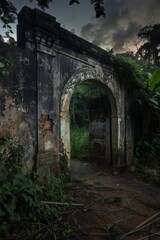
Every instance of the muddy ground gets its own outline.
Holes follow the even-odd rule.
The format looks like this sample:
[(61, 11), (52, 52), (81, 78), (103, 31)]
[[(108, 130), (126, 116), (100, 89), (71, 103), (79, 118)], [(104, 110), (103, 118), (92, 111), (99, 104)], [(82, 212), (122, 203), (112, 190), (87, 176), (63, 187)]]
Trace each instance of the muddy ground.
[(65, 220), (71, 224), (72, 228), (72, 232), (69, 239), (91, 240), (110, 239), (108, 240), (116, 239), (139, 240), (150, 240), (148, 239), (156, 240), (160, 239), (160, 188), (152, 184), (152, 185), (136, 178), (135, 173), (124, 171), (116, 175), (104, 168), (99, 168), (93, 164), (76, 160), (71, 160), (71, 177), (72, 181), (68, 188), (68, 193), (72, 195), (75, 200), (76, 198), (76, 203), (82, 204), (82, 206), (74, 206), (69, 208)]

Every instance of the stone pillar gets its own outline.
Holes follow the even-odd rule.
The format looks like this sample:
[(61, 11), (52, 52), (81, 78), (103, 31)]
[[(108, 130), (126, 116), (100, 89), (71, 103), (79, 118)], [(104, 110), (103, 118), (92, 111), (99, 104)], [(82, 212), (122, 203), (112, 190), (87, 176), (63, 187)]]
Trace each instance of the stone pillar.
[(118, 163), (118, 119), (117, 117), (113, 117), (112, 115), (111, 120), (111, 133), (112, 131), (111, 135), (111, 139), (112, 143), (111, 142), (112, 147), (111, 145), (112, 157), (112, 161), (113, 167), (116, 167)]
[(125, 122), (125, 142), (126, 156), (126, 160), (127, 166), (130, 166), (131, 165), (133, 161), (134, 149), (134, 136), (132, 122), (132, 121), (130, 113), (131, 111), (130, 107), (131, 109), (131, 104), (128, 96), (126, 96), (126, 105)]
[(125, 142), (126, 154), (126, 158), (127, 166), (130, 166), (132, 164), (134, 151), (134, 147), (133, 132), (132, 126), (131, 119), (129, 115), (126, 115), (126, 131)]
[(111, 119), (112, 125), (112, 157), (113, 167), (116, 169), (126, 164), (125, 163), (124, 159), (125, 157), (124, 146), (124, 142), (125, 137), (124, 132), (124, 121), (123, 117), (114, 117), (114, 115)]
[(68, 165), (70, 165), (71, 154), (70, 143), (70, 122), (69, 111), (65, 112), (66, 111), (62, 111), (61, 114), (61, 140), (62, 146), (61, 153), (67, 155), (68, 161)]

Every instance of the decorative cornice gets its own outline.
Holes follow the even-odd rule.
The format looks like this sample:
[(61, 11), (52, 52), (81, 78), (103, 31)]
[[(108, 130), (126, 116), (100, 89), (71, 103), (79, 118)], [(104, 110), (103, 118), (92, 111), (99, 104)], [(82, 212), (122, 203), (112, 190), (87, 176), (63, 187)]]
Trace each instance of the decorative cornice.
[(18, 34), (17, 39), (19, 47), (25, 47), (25, 42), (31, 42), (36, 45), (37, 43), (50, 48), (54, 46), (58, 46), (61, 48), (65, 48), (79, 54), (83, 54), (83, 56), (90, 57), (96, 60), (98, 60), (105, 64), (109, 66), (113, 66), (113, 56), (109, 53), (95, 45), (89, 42), (62, 28), (58, 22), (56, 22), (56, 18), (37, 9), (32, 9), (28, 7), (24, 7), (18, 15)]

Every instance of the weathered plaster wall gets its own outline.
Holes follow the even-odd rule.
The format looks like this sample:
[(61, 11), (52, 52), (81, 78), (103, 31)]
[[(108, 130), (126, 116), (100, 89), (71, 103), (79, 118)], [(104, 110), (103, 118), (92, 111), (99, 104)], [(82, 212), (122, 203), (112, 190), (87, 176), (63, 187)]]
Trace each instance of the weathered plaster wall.
[[(36, 59), (34, 54), (26, 50), (15, 47), (4, 43), (0, 43), (0, 55), (6, 58), (10, 62), (13, 67), (9, 68), (9, 76), (4, 77), (0, 76), (0, 135), (1, 137), (9, 134), (16, 140), (24, 147), (25, 153), (23, 160), (29, 171), (31, 171), (33, 167), (36, 150), (36, 111), (37, 107), (36, 92), (36, 73), (35, 71), (36, 67), (35, 63)], [(2, 162), (1, 165), (2, 168)], [(2, 173), (5, 174), (5, 172)]]
[[(70, 158), (69, 107), (72, 95), (77, 85), (84, 81), (96, 81), (103, 87), (110, 102), (111, 112), (111, 153), (114, 166), (117, 167), (130, 163), (131, 155), (131, 151), (125, 153), (126, 149), (130, 149), (131, 135), (129, 128), (130, 124), (128, 119), (126, 129), (125, 92), (116, 79), (114, 72), (114, 60), (112, 55), (92, 44), (80, 38), (60, 27), (60, 24), (56, 22), (55, 18), (36, 9), (33, 10), (25, 6), (18, 15), (18, 48), (5, 45), (5, 50), (0, 52), (16, 63), (17, 69), (10, 72), (9, 82), (1, 81), (1, 96), (5, 95), (4, 102), (1, 107), (1, 125), (3, 125), (3, 130), (9, 131), (13, 136), (17, 136), (24, 143), (26, 150), (25, 160), (30, 168), (35, 164), (40, 174), (44, 175), (48, 167), (55, 172), (59, 161), (59, 155), (65, 150)], [(33, 159), (36, 152), (37, 160)], [(126, 160), (126, 155), (129, 159)]]
[[(31, 51), (35, 51), (37, 56), (37, 84), (38, 106), (38, 121), (39, 125), (38, 134), (38, 169), (44, 169), (44, 166), (50, 166), (54, 169), (57, 164), (60, 154), (64, 147), (69, 157), (70, 150), (69, 121), (69, 106), (72, 95), (77, 85), (82, 82), (87, 80), (94, 81), (98, 81), (105, 89), (111, 105), (112, 139), (112, 158), (115, 166), (125, 165), (126, 163), (125, 157), (127, 156), (131, 158), (131, 154), (125, 152), (129, 147), (131, 136), (126, 131), (125, 124), (126, 120), (125, 111), (125, 91), (121, 87), (114, 74), (114, 61), (112, 56), (105, 51), (65, 30), (57, 23), (55, 18), (44, 13), (36, 9), (32, 10), (28, 8), (23, 8), (19, 15), (18, 36), (18, 46), (23, 47)], [(43, 117), (47, 119), (52, 126), (49, 131), (48, 129), (46, 134), (41, 134), (41, 120)], [(127, 163), (131, 162), (128, 158)], [(128, 145), (126, 149), (126, 141)]]

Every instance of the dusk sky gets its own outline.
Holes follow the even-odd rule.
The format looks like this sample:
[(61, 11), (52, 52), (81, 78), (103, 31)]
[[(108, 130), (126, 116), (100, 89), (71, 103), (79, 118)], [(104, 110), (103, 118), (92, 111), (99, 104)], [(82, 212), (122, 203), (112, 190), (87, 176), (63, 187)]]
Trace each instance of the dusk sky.
[[(105, 10), (106, 16), (104, 19), (103, 17), (96, 19), (94, 10), (93, 5), (90, 4), (90, 0), (81, 0), (79, 5), (75, 4), (69, 7), (68, 0), (53, 0), (53, 3), (49, 3), (49, 9), (46, 9), (46, 12), (56, 17), (57, 21), (61, 23), (61, 26), (81, 37), (107, 50), (112, 48), (116, 51), (121, 51), (126, 50), (128, 46), (135, 42), (136, 36), (140, 29), (145, 26), (160, 23), (160, 0), (104, 0), (105, 4)], [(22, 7), (26, 5), (32, 8), (38, 7), (33, 0), (32, 4), (29, 0), (10, 0), (17, 7), (18, 13)], [(16, 32), (15, 24), (13, 28), (14, 32)], [(0, 34), (3, 34), (2, 28)]]

